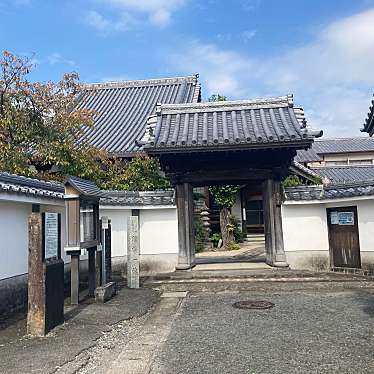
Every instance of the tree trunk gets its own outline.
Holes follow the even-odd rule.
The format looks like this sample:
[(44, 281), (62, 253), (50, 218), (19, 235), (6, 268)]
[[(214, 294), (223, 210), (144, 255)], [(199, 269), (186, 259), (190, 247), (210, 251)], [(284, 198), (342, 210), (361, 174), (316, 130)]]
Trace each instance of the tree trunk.
[(230, 214), (230, 210), (228, 208), (224, 207), (220, 209), (220, 227), (223, 245), (223, 249), (227, 249), (227, 245), (232, 242), (234, 238), (232, 230), (229, 230), (228, 226), (230, 223), (229, 218)]

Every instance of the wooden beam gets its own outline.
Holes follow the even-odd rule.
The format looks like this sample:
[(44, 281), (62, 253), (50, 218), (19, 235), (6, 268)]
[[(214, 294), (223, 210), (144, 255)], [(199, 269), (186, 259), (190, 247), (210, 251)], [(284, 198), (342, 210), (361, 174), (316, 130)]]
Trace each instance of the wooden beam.
[(179, 249), (177, 270), (184, 270), (189, 269), (194, 266), (195, 260), (195, 243), (193, 221), (193, 196), (192, 185), (188, 183), (180, 183), (176, 185), (176, 200), (178, 219), (178, 237)]

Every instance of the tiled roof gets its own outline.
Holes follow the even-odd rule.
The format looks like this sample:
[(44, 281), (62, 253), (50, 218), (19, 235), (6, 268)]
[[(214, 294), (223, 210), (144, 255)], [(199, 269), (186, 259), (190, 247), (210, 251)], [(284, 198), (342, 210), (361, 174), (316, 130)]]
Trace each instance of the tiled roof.
[(312, 131), (307, 128), (302, 108), (294, 108), (292, 95), (282, 97), (244, 101), (211, 102), (205, 103), (173, 105), (159, 105), (155, 115), (149, 118), (146, 134), (143, 139), (146, 143), (144, 149), (150, 152), (160, 150), (165, 152), (182, 151), (187, 148), (191, 150), (202, 150), (212, 148), (217, 149), (235, 148), (260, 148), (266, 146), (305, 144), (309, 145), (315, 137), (323, 134), (319, 131)]
[(317, 178), (319, 177), (319, 175), (309, 168), (304, 166), (304, 165), (299, 163), (294, 160), (293, 161), (290, 167), (290, 171), (307, 179), (313, 181)]
[(5, 191), (3, 192), (22, 194), (37, 197), (64, 199), (64, 187), (61, 183), (44, 181), (26, 177), (8, 173), (4, 172), (0, 172), (0, 191)]
[(86, 94), (82, 96), (78, 106), (94, 110), (98, 113), (95, 119), (95, 128), (87, 130), (86, 135), (93, 145), (112, 153), (121, 154), (126, 154), (138, 151), (142, 148), (134, 143), (141, 138), (144, 133), (148, 116), (155, 112), (157, 103), (188, 103), (200, 101), (200, 86), (197, 75), (184, 77), (116, 82), (86, 85)]
[(361, 166), (325, 167), (312, 168), (312, 170), (322, 178), (327, 178), (332, 184), (343, 183), (363, 182), (370, 181), (374, 181), (374, 165), (372, 166)]
[(297, 150), (297, 154), (295, 158), (295, 161), (299, 163), (303, 163), (316, 162), (322, 161), (322, 158), (316, 153), (314, 149), (314, 144), (316, 143), (313, 143), (312, 147), (306, 150)]
[(363, 132), (367, 132), (371, 137), (374, 133), (374, 100), (371, 100), (371, 105), (369, 108), (369, 112), (367, 117), (363, 126), (365, 126), (360, 130)]
[(316, 140), (311, 148), (318, 154), (326, 154), (343, 153), (366, 152), (374, 152), (374, 138), (364, 137), (355, 137), (353, 138), (342, 138), (322, 139)]
[(140, 192), (122, 191), (103, 191), (103, 197), (100, 201), (100, 206), (111, 206), (115, 205), (126, 206), (156, 206), (175, 205), (175, 201), (174, 190), (170, 189), (171, 190), (149, 191)]
[(103, 194), (101, 190), (99, 189), (95, 183), (89, 180), (84, 179), (72, 176), (68, 176), (65, 181), (65, 184), (69, 184), (81, 193), (81, 194), (92, 197), (96, 197), (100, 198)]
[(285, 188), (284, 192), (286, 200), (290, 201), (311, 200), (324, 200), (342, 198), (356, 197), (363, 196), (370, 196), (374, 195), (374, 181), (370, 182), (362, 183), (353, 183), (342, 185), (337, 184), (329, 186), (307, 186), (289, 187)]

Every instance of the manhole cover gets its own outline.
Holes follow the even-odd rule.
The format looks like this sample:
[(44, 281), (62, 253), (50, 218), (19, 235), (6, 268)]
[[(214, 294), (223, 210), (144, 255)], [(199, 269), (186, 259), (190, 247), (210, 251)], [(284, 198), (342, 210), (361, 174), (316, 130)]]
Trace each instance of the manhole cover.
[(268, 301), (254, 300), (247, 300), (243, 301), (239, 301), (234, 303), (233, 306), (234, 308), (243, 309), (269, 309), (274, 307), (276, 305), (273, 303)]

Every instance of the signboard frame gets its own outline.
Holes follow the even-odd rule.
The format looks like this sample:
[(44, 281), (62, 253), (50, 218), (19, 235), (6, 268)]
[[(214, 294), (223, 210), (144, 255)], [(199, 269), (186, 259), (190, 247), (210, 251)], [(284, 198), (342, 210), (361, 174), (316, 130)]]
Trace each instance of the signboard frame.
[[(50, 261), (52, 260), (61, 259), (61, 214), (56, 212), (43, 212), (42, 215), (42, 260), (45, 261)], [(57, 216), (57, 252), (55, 256), (46, 256), (46, 246), (47, 242), (46, 237), (47, 234), (46, 225), (47, 214), (56, 214)]]

